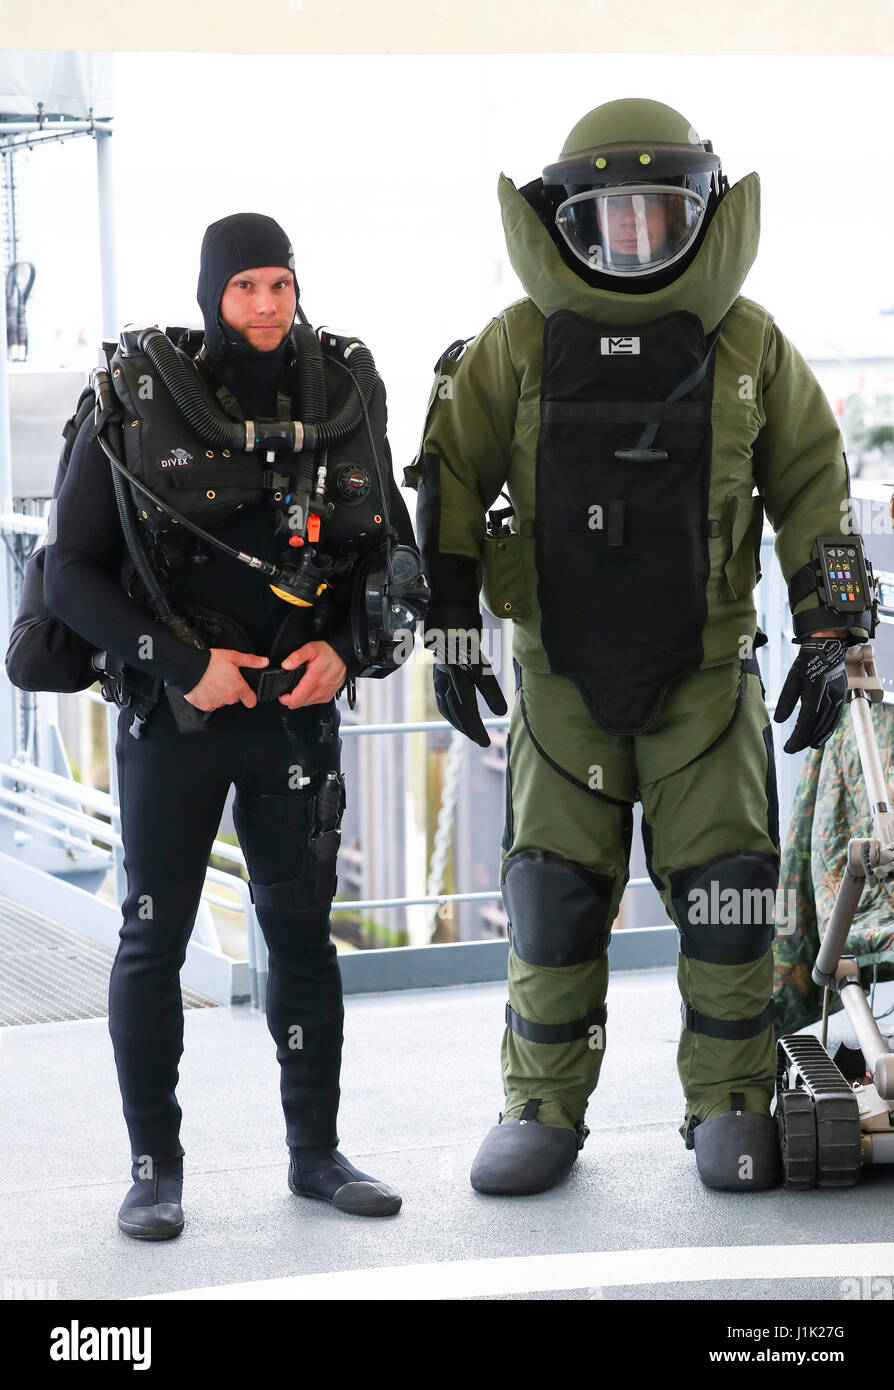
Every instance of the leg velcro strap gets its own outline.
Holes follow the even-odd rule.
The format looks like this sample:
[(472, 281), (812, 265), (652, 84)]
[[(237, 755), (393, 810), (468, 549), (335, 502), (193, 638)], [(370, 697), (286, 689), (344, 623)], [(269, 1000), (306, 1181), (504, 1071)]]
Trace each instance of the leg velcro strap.
[(539, 1043), (564, 1043), (574, 1041), (588, 1037), (590, 1028), (594, 1025), (605, 1025), (607, 1017), (607, 1009), (605, 1005), (601, 1005), (585, 1017), (568, 1023), (546, 1024), (537, 1023), (526, 1019), (513, 1010), (509, 1002), (506, 1004), (506, 1024), (515, 1033), (526, 1040)]
[(681, 931), (679, 948), (682, 955), (711, 964), (736, 965), (751, 963), (761, 958), (771, 946), (774, 939), (774, 928), (759, 932), (748, 941), (735, 944), (726, 944), (710, 941), (704, 937), (691, 940)]
[(775, 1001), (771, 1000), (765, 1009), (759, 1014), (750, 1018), (734, 1020), (720, 1020), (694, 1010), (691, 1005), (683, 1002), (681, 1006), (682, 1023), (688, 1031), (723, 1040), (744, 1040), (757, 1036), (772, 1022), (775, 1016)]
[(251, 899), (256, 906), (269, 907), (279, 910), (298, 910), (314, 906), (308, 900), (308, 882), (306, 878), (297, 878), (266, 885), (249, 882)]

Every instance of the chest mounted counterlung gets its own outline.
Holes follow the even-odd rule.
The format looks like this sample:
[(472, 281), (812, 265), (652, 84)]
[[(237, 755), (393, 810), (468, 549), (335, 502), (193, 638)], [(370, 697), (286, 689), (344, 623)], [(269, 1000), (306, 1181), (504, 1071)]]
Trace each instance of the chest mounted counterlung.
[[(234, 397), (215, 379), (204, 353), (201, 332), (151, 327), (123, 331), (119, 344), (103, 344), (108, 366), (92, 373), (96, 404), (94, 431), (113, 467), (117, 493), (123, 490), (156, 557), (168, 555), (186, 530), (237, 561), (265, 575), (274, 593), (288, 603), (311, 608), (322, 595), (350, 589), (377, 570), (370, 556), (381, 556), (390, 577), (397, 535), (389, 520), (388, 483), (381, 461), (385, 453), (385, 394), (370, 351), (358, 339), (315, 331), (307, 323), (293, 325), (277, 394), (277, 418), (246, 419)], [(248, 555), (227, 545), (206, 528), (264, 500), (278, 511), (275, 533), (282, 551), (272, 558)]]

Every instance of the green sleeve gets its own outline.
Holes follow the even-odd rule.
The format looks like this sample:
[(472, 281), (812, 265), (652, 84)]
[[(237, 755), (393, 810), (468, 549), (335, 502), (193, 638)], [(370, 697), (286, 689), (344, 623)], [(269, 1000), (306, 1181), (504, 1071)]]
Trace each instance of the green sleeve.
[(405, 482), (417, 488), (417, 535), (424, 569), (432, 589), (432, 602), (427, 621), (431, 627), (476, 622), (480, 619), (479, 593), (482, 580), (482, 553), (487, 509), (492, 506), (507, 478), (518, 403), (519, 385), (509, 350), (504, 321), (497, 316), (482, 331), (461, 354), (449, 349), (438, 363), (420, 449), (415, 462), (405, 472)]
[[(832, 410), (816, 378), (805, 359), (774, 323), (771, 329), (759, 390), (765, 419), (753, 447), (755, 479), (764, 501), (766, 513), (776, 533), (775, 551), (787, 584), (803, 566), (810, 564), (813, 545), (819, 535), (845, 535), (849, 511), (849, 478), (843, 439)], [(793, 614), (819, 608), (823, 599), (814, 591), (794, 603)], [(820, 607), (816, 627), (844, 626), (843, 617)]]

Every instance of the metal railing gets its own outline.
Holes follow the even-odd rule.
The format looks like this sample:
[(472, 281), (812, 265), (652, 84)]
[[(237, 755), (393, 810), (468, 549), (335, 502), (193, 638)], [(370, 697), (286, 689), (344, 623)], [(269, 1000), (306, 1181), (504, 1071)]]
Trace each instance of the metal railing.
[[(0, 799), (0, 820), (14, 821), (18, 831), (46, 837), (74, 850), (104, 845), (107, 865), (114, 870), (120, 888), (123, 876), (119, 809), (114, 796), (40, 767), (19, 756), (0, 765)], [(266, 945), (249, 891), (246, 862), (242, 849), (215, 838), (211, 854), (235, 865), (237, 874), (209, 866), (201, 898), (205, 904), (241, 911), (245, 925), (252, 1002), (258, 1007), (263, 1002), (268, 962)], [(350, 913), (370, 909), (395, 909), (451, 903), (501, 901), (501, 891), (497, 885), (492, 891), (441, 893), (332, 901), (331, 913)], [(340, 737), (348, 738), (452, 731), (452, 726), (442, 719), (365, 724), (342, 723)], [(765, 535), (764, 591), (765, 603), (758, 616), (771, 633), (771, 645), (780, 646), (784, 640), (778, 622), (766, 622), (766, 608), (781, 610), (782, 578), (772, 556), (772, 534)], [(7, 513), (0, 515), (0, 533), (42, 535), (48, 526), (44, 517)], [(114, 747), (117, 707), (107, 704), (99, 693), (92, 689), (77, 693), (81, 699), (107, 705), (109, 746)], [(793, 797), (795, 775), (790, 761), (782, 764), (781, 811), (785, 815)], [(485, 728), (496, 730), (509, 728), (509, 715), (483, 718)], [(764, 647), (758, 654), (771, 669), (780, 666), (780, 653)], [(639, 889), (652, 884), (648, 876), (630, 878), (627, 889)], [(212, 890), (225, 885), (235, 897), (235, 904)], [(208, 949), (224, 955), (213, 935), (205, 940)], [(424, 948), (396, 948), (405, 951)]]

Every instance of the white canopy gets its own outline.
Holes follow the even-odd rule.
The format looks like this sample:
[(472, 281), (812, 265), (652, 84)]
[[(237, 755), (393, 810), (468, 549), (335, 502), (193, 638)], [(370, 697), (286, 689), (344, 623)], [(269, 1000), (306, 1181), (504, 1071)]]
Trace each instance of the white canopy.
[(41, 50), (0, 50), (0, 117), (37, 118), (38, 102), (42, 102), (44, 115), (87, 119), (91, 106), (95, 118), (111, 117), (113, 113), (113, 71), (114, 55), (100, 52), (72, 52)]

